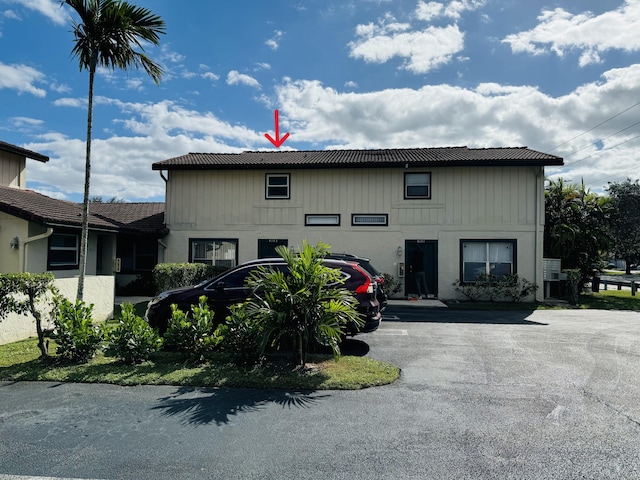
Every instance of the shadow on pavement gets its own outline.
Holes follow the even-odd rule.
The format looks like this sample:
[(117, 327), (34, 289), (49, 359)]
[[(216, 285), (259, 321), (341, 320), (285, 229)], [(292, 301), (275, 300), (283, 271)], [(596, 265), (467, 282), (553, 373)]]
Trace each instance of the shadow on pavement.
[(383, 318), (383, 322), (413, 322), (436, 323), (471, 324), (523, 325), (542, 326), (548, 325), (547, 323), (537, 322), (529, 318), (535, 310), (490, 311), (458, 310), (428, 309), (395, 307), (391, 308), (388, 307)]
[(290, 408), (309, 408), (324, 398), (331, 395), (312, 392), (241, 389), (226, 389), (179, 387), (174, 394), (159, 399), (159, 403), (151, 409), (162, 411), (164, 416), (182, 416), (184, 424), (199, 425), (215, 424), (219, 426), (228, 424), (233, 416), (244, 413), (257, 411), (273, 403)]

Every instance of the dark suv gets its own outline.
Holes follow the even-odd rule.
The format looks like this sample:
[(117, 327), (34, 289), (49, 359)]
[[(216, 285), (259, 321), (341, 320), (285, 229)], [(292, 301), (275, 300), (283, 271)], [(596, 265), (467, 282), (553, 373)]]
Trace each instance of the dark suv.
[(388, 301), (388, 296), (384, 289), (384, 285), (385, 279), (382, 273), (376, 269), (368, 258), (359, 257), (355, 255), (344, 253), (339, 254), (329, 254), (326, 258), (331, 259), (335, 259), (358, 263), (362, 268), (368, 272), (370, 276), (374, 279), (377, 285), (376, 297), (380, 305), (380, 310), (382, 311), (386, 308)]
[[(188, 312), (192, 305), (199, 304), (199, 297), (203, 295), (207, 297), (207, 304), (214, 313), (214, 324), (221, 324), (230, 313), (229, 307), (234, 304), (244, 302), (254, 293), (246, 285), (246, 278), (260, 266), (275, 269), (286, 270), (287, 266), (282, 259), (272, 258), (256, 260), (242, 264), (197, 285), (163, 292), (152, 299), (148, 304), (145, 318), (151, 326), (158, 329), (161, 334), (166, 331), (171, 312), (171, 305), (176, 304), (181, 310)], [(347, 333), (352, 335), (374, 331), (378, 328), (382, 317), (379, 303), (376, 297), (376, 281), (358, 263), (339, 260), (325, 259), (322, 264), (340, 270), (345, 281), (341, 286), (353, 293), (357, 301), (357, 309), (365, 323), (358, 329), (356, 325), (346, 325)]]

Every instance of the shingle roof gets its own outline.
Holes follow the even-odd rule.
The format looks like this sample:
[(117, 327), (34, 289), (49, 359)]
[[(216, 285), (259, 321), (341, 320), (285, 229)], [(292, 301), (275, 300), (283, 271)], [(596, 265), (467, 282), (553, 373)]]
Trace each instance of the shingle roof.
[[(118, 203), (108, 204), (92, 203), (89, 207), (89, 228), (131, 234), (143, 234), (163, 236), (169, 232), (164, 223), (164, 203), (149, 202), (147, 203)], [(58, 225), (81, 228), (82, 223), (82, 204), (54, 199), (33, 191), (0, 186), (0, 211), (28, 220), (48, 225)]]
[(393, 167), (456, 166), (530, 166), (563, 165), (563, 158), (533, 150), (524, 147), (471, 149), (467, 147), (445, 147), (441, 148), (420, 148), (365, 150), (282, 151), (252, 151), (240, 153), (191, 153), (152, 164), (152, 170), (213, 170), (279, 168), (343, 168), (364, 167), (387, 168)]
[(4, 151), (22, 156), (39, 161), (44, 163), (49, 161), (49, 157), (27, 149), (4, 142), (0, 140), (0, 151)]

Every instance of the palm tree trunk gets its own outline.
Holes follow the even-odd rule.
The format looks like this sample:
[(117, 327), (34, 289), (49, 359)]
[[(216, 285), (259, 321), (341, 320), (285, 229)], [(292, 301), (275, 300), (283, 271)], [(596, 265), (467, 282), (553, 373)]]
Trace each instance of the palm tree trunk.
[(95, 68), (93, 65), (89, 70), (89, 84), (86, 145), (85, 175), (82, 220), (82, 226), (79, 265), (79, 274), (77, 296), (77, 300), (83, 300), (85, 278), (87, 261), (88, 241), (90, 180), (91, 162), (92, 117), (93, 103), (93, 93), (95, 72)]

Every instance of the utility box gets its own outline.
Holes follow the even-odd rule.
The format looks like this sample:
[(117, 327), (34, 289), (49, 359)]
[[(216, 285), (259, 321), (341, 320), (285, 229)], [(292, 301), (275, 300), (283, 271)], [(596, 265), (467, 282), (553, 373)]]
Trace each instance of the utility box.
[(551, 290), (551, 282), (558, 282), (564, 278), (561, 272), (561, 259), (543, 258), (543, 272), (544, 290), (544, 294), (545, 298), (549, 298)]

